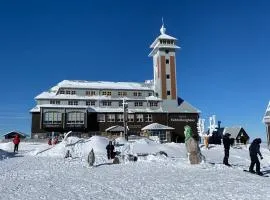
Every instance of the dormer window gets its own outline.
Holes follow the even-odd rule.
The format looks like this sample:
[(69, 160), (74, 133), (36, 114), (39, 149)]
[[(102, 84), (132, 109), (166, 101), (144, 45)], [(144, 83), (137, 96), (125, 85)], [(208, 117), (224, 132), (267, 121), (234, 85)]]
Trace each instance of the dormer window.
[(71, 91), (71, 94), (74, 95), (76, 94), (76, 91), (72, 90), (74, 91)]
[(64, 90), (60, 90), (59, 94), (60, 93), (61, 94), (65, 94), (65, 91)]

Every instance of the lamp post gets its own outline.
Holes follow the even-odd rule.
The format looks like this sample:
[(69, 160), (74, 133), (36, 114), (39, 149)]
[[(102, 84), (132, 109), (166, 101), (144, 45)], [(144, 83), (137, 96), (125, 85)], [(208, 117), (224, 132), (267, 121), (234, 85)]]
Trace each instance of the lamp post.
[(124, 135), (126, 140), (128, 141), (127, 125), (128, 117), (128, 104), (125, 99), (124, 97), (123, 100), (123, 113), (124, 121), (123, 119), (124, 123)]

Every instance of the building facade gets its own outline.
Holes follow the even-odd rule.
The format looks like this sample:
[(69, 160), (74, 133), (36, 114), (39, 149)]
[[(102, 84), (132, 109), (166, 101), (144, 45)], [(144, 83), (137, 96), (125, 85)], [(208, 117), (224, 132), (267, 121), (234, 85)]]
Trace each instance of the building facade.
[[(117, 125), (122, 125), (126, 120), (129, 135), (138, 135), (143, 127), (155, 122), (175, 128), (171, 135), (170, 140), (176, 142), (184, 142), (184, 126), (187, 125), (191, 126), (193, 131), (197, 134), (197, 124), (199, 116), (199, 110), (178, 96), (177, 91), (176, 62), (176, 50), (180, 48), (176, 44), (177, 39), (166, 34), (166, 30), (163, 24), (160, 30), (160, 34), (151, 45), (152, 50), (149, 56), (153, 58), (153, 80), (149, 80), (141, 83), (135, 82), (113, 82), (99, 81), (95, 82), (91, 81), (64, 80), (53, 87), (48, 91), (43, 92), (35, 97), (36, 102), (36, 106), (30, 111), (32, 115), (32, 121), (31, 138), (47, 138), (52, 132), (60, 134), (70, 131), (75, 135), (81, 137), (102, 134), (107, 128)], [(127, 103), (128, 107), (127, 115), (124, 115), (123, 102)]]

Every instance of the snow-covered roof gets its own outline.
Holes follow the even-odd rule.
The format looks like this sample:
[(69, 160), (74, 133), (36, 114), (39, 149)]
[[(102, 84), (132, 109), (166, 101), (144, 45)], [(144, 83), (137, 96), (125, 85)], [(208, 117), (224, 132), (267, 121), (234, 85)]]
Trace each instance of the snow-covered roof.
[[(115, 97), (102, 95), (90, 96), (71, 95), (65, 94), (58, 94), (51, 92), (42, 92), (42, 93), (36, 96), (35, 98), (36, 100), (47, 99), (67, 100), (71, 100), (69, 99), (76, 100), (123, 100), (123, 97), (119, 96), (120, 97)], [(149, 97), (141, 98), (136, 98), (136, 100), (141, 101), (147, 100), (152, 101), (150, 100), (157, 101), (161, 101), (162, 99), (158, 97), (152, 96), (147, 96)], [(129, 101), (130, 100), (134, 101), (134, 98), (125, 97), (125, 100)]]
[(105, 131), (108, 132), (124, 132), (124, 127), (123, 126), (115, 125), (116, 126), (112, 126), (106, 129)]
[[(65, 99), (86, 99), (90, 97), (86, 96), (80, 96), (63, 94), (59, 94), (56, 96), (57, 93), (60, 88), (77, 89), (90, 89), (97, 90), (95, 89), (102, 90), (130, 90), (149, 91), (153, 91), (153, 81), (149, 80), (143, 83), (135, 82), (118, 82), (94, 81), (72, 80), (63, 80), (55, 86), (53, 87), (48, 91), (43, 92), (35, 97), (35, 99), (46, 99), (50, 98)], [(91, 98), (96, 98), (98, 99), (102, 96), (91, 96)], [(103, 95), (102, 98), (104, 98)]]
[(152, 53), (157, 47), (162, 48), (160, 47), (167, 48), (181, 48), (175, 45), (160, 44), (160, 42), (159, 41), (163, 39), (168, 40), (172, 40), (176, 41), (177, 39), (171, 36), (166, 34), (165, 31), (166, 33), (166, 28), (164, 26), (163, 24), (160, 30), (161, 33), (150, 46), (150, 48), (151, 48), (155, 49), (149, 54), (149, 56), (153, 54)]
[(154, 123), (150, 124), (142, 128), (141, 130), (174, 130), (174, 128), (167, 126), (157, 123)]
[(175, 103), (170, 103), (170, 101), (167, 101), (165, 100), (164, 99), (162, 109), (163, 107), (164, 112), (177, 113), (200, 113), (201, 111), (186, 101), (180, 98), (178, 98), (178, 105), (173, 104)]
[(270, 123), (270, 100), (267, 107), (267, 108), (265, 112), (265, 114), (263, 118), (263, 122), (266, 123)]
[(17, 134), (21, 136), (22, 137), (27, 137), (27, 135), (26, 134), (19, 131), (14, 130), (12, 131), (11, 131), (3, 135), (3, 136), (12, 135), (16, 135)]
[(129, 90), (152, 90), (152, 83), (148, 83), (142, 82), (143, 83), (135, 82), (120, 82), (100, 81), (96, 81), (76, 80), (63, 80), (51, 89), (51, 91), (59, 90), (57, 89), (60, 88), (75, 88), (94, 89), (110, 89)]
[(237, 127), (226, 127), (223, 132), (223, 134), (229, 133), (230, 135), (231, 133), (231, 138), (234, 138), (235, 139), (238, 135), (243, 127), (239, 126)]

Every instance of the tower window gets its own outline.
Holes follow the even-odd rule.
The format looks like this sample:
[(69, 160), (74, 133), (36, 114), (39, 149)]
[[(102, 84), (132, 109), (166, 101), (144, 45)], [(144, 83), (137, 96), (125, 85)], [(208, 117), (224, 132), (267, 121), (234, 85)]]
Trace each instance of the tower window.
[(169, 52), (169, 50), (166, 49), (165, 52), (167, 55)]
[(170, 95), (170, 91), (168, 89), (167, 94), (168, 95)]
[(166, 76), (167, 79), (170, 79), (170, 75), (168, 73)]
[(166, 59), (166, 64), (169, 64), (169, 59)]

